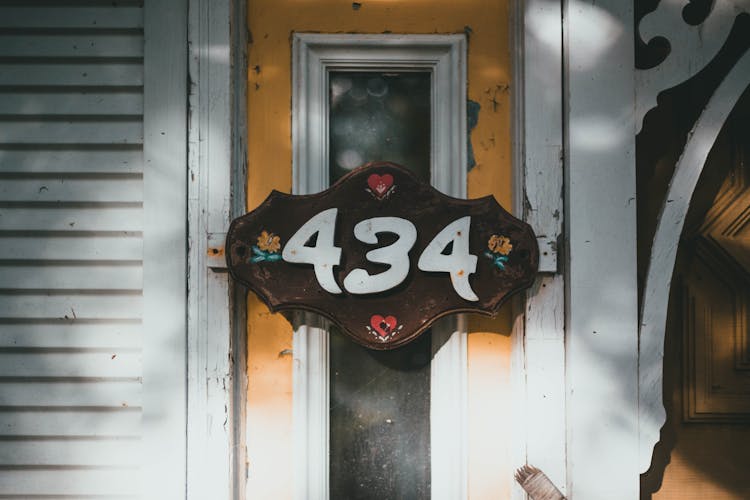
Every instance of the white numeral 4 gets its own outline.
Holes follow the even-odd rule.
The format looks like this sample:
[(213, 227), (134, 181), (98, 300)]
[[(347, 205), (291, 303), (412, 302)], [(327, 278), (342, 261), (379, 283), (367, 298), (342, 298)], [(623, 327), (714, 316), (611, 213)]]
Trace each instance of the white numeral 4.
[[(477, 264), (477, 256), (469, 254), (469, 236), (471, 217), (467, 215), (447, 225), (428, 245), (419, 257), (418, 268), (423, 271), (434, 272), (449, 272), (453, 287), (459, 296), (469, 301), (478, 301), (479, 299), (469, 284), (469, 275), (475, 273)], [(450, 255), (446, 255), (442, 253), (451, 241), (453, 245)]]
[[(334, 279), (333, 267), (340, 264), (341, 248), (334, 245), (334, 236), (337, 213), (337, 208), (330, 208), (319, 213), (307, 221), (289, 240), (284, 247), (282, 253), (282, 260), (292, 263), (313, 264), (315, 275), (321, 287), (331, 294), (338, 294), (343, 293)], [(317, 233), (317, 238), (314, 246), (305, 246), (306, 242)]]

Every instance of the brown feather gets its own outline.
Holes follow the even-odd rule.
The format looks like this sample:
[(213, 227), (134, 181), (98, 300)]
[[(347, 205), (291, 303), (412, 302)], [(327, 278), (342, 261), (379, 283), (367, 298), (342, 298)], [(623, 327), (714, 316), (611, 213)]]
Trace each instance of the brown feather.
[(548, 477), (540, 470), (532, 466), (527, 464), (518, 469), (515, 474), (515, 479), (526, 492), (529, 496), (531, 500), (565, 500), (565, 498)]

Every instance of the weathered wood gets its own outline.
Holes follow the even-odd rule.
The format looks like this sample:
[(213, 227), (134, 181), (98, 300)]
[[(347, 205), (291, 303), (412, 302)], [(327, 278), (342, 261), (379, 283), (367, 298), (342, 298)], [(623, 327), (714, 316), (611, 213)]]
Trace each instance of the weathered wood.
[(72, 436), (90, 437), (105, 436), (138, 437), (141, 433), (141, 416), (139, 408), (131, 406), (125, 408), (121, 406), (116, 409), (112, 406), (111, 411), (102, 411), (101, 407), (89, 409), (46, 408), (41, 410), (35, 409), (20, 408), (13, 411), (0, 411), (0, 436), (17, 435), (47, 437)]
[[(516, 193), (516, 207), (536, 233), (540, 249), (540, 272), (552, 274), (540, 275), (526, 294), (525, 309), (518, 308), (523, 314), (523, 335), (521, 351), (516, 376), (520, 410), (516, 417), (519, 429), (514, 459), (517, 467), (528, 462), (539, 466), (564, 492), (567, 485), (565, 363), (565, 283), (558, 257), (563, 257), (557, 246), (563, 242), (564, 203), (563, 198), (564, 149), (563, 122), (563, 20), (562, 3), (554, 0), (530, 0), (517, 2), (520, 29), (516, 59), (516, 111), (518, 118), (516, 129), (515, 164), (522, 172), (522, 185)], [(525, 496), (520, 487), (514, 485), (513, 500)]]
[[(4, 396), (1, 405), (5, 407), (17, 406), (26, 407), (109, 407), (114, 408), (141, 407), (141, 385), (138, 379), (124, 381), (66, 382), (0, 382), (0, 392)], [(7, 430), (0, 427), (0, 435), (7, 434)]]
[(70, 264), (40, 265), (39, 262), (28, 262), (24, 264), (0, 264), (0, 289), (13, 290), (45, 289), (50, 290), (129, 290), (141, 292), (143, 278), (140, 262), (119, 264), (90, 263), (82, 265)]
[(47, 6), (46, 8), (32, 7), (0, 7), (0, 28), (15, 28), (22, 26), (29, 28), (77, 28), (104, 29), (143, 28), (143, 8), (128, 6), (113, 8), (109, 6), (96, 7), (78, 6)]
[(117, 34), (79, 34), (74, 32), (68, 35), (56, 34), (0, 34), (0, 57), (123, 57), (138, 58), (143, 57), (143, 35), (139, 33)]
[(7, 62), (0, 64), (0, 85), (7, 86), (30, 88), (37, 87), (53, 87), (62, 88), (70, 86), (132, 87), (143, 86), (143, 63), (139, 61), (130, 62), (126, 61), (94, 63), (86, 62), (77, 62), (73, 63), (69, 61), (59, 62), (36, 62), (22, 59), (11, 63)]
[(46, 145), (37, 145), (29, 150), (10, 150), (4, 149), (0, 145), (0, 168), (5, 173), (100, 173), (141, 173), (143, 169), (143, 157), (139, 147), (128, 146), (128, 148), (106, 147), (98, 149), (88, 149), (84, 146), (71, 149)]
[(141, 376), (141, 352), (121, 351), (112, 349), (99, 352), (76, 351), (70, 352), (29, 351), (14, 352), (10, 351), (0, 352), (0, 377), (124, 377), (136, 379)]
[(142, 340), (142, 330), (139, 320), (126, 322), (113, 320), (92, 322), (70, 321), (62, 319), (44, 322), (16, 323), (1, 324), (0, 333), (0, 348), (90, 348), (131, 349), (140, 347)]
[(102, 204), (98, 206), (87, 206), (80, 208), (69, 208), (65, 204), (58, 208), (47, 205), (40, 206), (30, 204), (26, 205), (0, 206), (0, 230), (51, 231), (140, 231), (143, 226), (143, 210), (140, 204), (127, 204), (123, 206), (108, 204)]
[(119, 231), (111, 233), (86, 232), (71, 236), (64, 236), (59, 233), (32, 233), (25, 235), (20, 235), (16, 233), (12, 236), (0, 235), (0, 260), (83, 261), (140, 261), (142, 257), (142, 238), (140, 232), (130, 232)]
[(138, 440), (125, 439), (67, 440), (25, 440), (5, 442), (6, 446), (0, 447), (0, 466), (96, 466), (100, 467), (125, 466), (133, 467), (138, 465)]
[(67, 320), (84, 319), (129, 319), (136, 320), (141, 318), (142, 296), (130, 293), (120, 294), (52, 295), (41, 292), (35, 294), (0, 294), (0, 318), (29, 319), (63, 319)]
[(78, 92), (62, 93), (29, 93), (28, 88), (23, 92), (11, 92), (2, 94), (3, 98), (0, 101), (0, 115), (45, 115), (49, 116), (72, 115), (84, 115), (88, 116), (107, 115), (122, 115), (133, 116), (140, 115), (143, 111), (143, 99), (141, 91), (98, 92), (99, 89), (85, 93)]
[(143, 126), (140, 119), (90, 120), (81, 120), (74, 117), (64, 118), (52, 121), (38, 119), (33, 121), (25, 120), (21, 121), (11, 120), (7, 118), (0, 119), (0, 144), (31, 144), (35, 143), (54, 144), (141, 144), (143, 140)]
[(31, 178), (10, 177), (4, 178), (0, 177), (0, 202), (139, 202), (143, 201), (143, 183), (140, 177), (126, 177), (122, 176), (106, 177), (64, 177), (56, 175), (54, 176), (35, 176)]
[[(189, 4), (188, 33), (190, 47), (189, 73), (192, 84), (189, 92), (190, 120), (188, 131), (188, 165), (190, 172), (188, 187), (188, 221), (190, 237), (188, 267), (188, 386), (187, 499), (192, 500), (207, 498), (232, 498), (237, 484), (245, 479), (244, 443), (235, 436), (235, 425), (245, 426), (245, 421), (235, 422), (236, 415), (244, 411), (245, 394), (235, 393), (232, 360), (245, 370), (242, 344), (231, 345), (232, 327), (246, 333), (246, 324), (231, 326), (232, 311), (245, 309), (244, 300), (230, 304), (230, 281), (226, 272), (217, 272), (226, 268), (223, 251), (225, 238), (215, 237), (227, 230), (233, 205), (232, 194), (243, 200), (246, 179), (242, 176), (240, 185), (231, 186), (232, 170), (243, 171), (244, 158), (233, 158), (233, 141), (243, 142), (246, 138), (236, 124), (236, 105), (244, 115), (246, 109), (232, 92), (232, 76), (246, 78), (242, 60), (234, 52), (243, 50), (232, 38), (230, 28), (232, 2), (228, 0), (191, 0)], [(241, 463), (244, 472), (233, 472), (233, 465)]]
[(37, 495), (48, 498), (63, 495), (79, 496), (88, 495), (116, 495), (118, 499), (134, 499), (139, 498), (140, 486), (137, 481), (133, 481), (133, 468), (127, 468), (118, 470), (0, 470), (0, 490), (14, 495), (30, 497)]

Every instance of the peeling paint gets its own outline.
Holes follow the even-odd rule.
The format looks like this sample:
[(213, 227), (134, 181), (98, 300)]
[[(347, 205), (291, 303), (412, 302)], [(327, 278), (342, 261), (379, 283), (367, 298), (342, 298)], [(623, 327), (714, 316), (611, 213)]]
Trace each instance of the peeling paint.
[(508, 93), (509, 89), (509, 84), (496, 84), (494, 88), (490, 88), (486, 89), (484, 93), (487, 95), (487, 98), (490, 103), (492, 107), (492, 112), (497, 112), (499, 105), (500, 107), (501, 102), (498, 98), (498, 94)]
[(478, 102), (468, 99), (467, 104), (467, 169), (471, 170), (476, 164), (471, 138), (471, 133), (478, 123), (481, 106)]

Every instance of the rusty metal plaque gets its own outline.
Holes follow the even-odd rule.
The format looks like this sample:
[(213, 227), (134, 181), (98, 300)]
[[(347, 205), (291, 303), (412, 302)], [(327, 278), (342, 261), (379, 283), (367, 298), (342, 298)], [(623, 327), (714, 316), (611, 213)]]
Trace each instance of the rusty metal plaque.
[(255, 210), (234, 220), (227, 235), (226, 252), (229, 271), (234, 279), (248, 286), (274, 311), (296, 309), (312, 311), (327, 317), (358, 343), (377, 350), (392, 349), (415, 339), (437, 319), (452, 313), (469, 312), (493, 315), (507, 298), (532, 284), (538, 267), (538, 249), (535, 236), (529, 225), (509, 214), (491, 196), (473, 200), (464, 200), (448, 197), (418, 179), (408, 170), (395, 164), (379, 162), (359, 167), (325, 191), (312, 195), (291, 195), (275, 191)]

